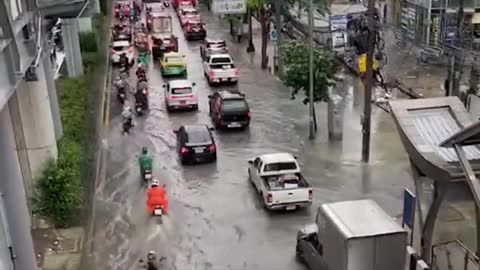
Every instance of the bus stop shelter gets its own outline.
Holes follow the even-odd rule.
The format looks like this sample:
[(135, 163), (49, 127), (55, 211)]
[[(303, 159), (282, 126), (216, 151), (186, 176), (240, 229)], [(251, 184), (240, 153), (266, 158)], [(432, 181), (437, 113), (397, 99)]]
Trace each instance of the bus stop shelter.
[(424, 261), (430, 261), (434, 226), (443, 200), (451, 182), (460, 181), (467, 181), (475, 201), (477, 217), (477, 243), (480, 243), (478, 208), (480, 204), (480, 184), (477, 179), (480, 173), (480, 124), (465, 108), (461, 101), (456, 97), (440, 97), (436, 98), (409, 100), (398, 100), (390, 102), (391, 111), (402, 142), (409, 156), (415, 184), (418, 192), (422, 179), (427, 178), (433, 180), (434, 191), (432, 203), (425, 214), (419, 206), (418, 212), (420, 216), (421, 254)]

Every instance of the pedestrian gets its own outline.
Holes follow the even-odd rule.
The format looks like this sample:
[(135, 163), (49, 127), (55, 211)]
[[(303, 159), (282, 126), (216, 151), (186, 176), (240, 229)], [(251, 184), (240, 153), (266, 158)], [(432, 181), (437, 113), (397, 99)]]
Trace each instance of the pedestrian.
[(445, 96), (449, 96), (450, 80), (449, 78), (446, 78), (444, 82)]

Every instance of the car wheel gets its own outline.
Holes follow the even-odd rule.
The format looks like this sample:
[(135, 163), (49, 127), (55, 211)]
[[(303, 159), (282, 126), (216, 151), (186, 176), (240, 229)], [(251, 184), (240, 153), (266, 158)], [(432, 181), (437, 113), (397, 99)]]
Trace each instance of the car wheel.
[(236, 81), (231, 82), (234, 84), (232, 85), (237, 85), (238, 84), (238, 80)]
[(172, 112), (173, 110), (173, 108), (172, 107), (167, 105), (167, 110), (168, 112)]
[(193, 108), (194, 110), (198, 110), (198, 105), (194, 105)]
[(207, 82), (209, 86), (213, 86), (213, 83), (210, 79), (210, 77), (209, 79), (207, 75), (206, 74), (207, 78)]

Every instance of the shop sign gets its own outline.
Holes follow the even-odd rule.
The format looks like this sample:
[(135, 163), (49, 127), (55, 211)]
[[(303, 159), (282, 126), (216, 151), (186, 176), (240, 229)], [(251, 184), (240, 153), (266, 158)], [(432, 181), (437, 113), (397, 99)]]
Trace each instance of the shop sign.
[(241, 14), (246, 13), (246, 0), (213, 0), (212, 5), (212, 9), (214, 13), (219, 14)]
[(347, 26), (349, 21), (347, 15), (333, 15), (329, 17), (330, 21), (330, 26), (332, 33), (332, 47), (337, 51), (341, 51), (343, 47), (344, 49), (346, 42), (347, 44)]
[(438, 47), (440, 44), (439, 45), (441, 35), (440, 28), (440, 16), (432, 16), (431, 32), (432, 40), (433, 41), (432, 44), (434, 47)]

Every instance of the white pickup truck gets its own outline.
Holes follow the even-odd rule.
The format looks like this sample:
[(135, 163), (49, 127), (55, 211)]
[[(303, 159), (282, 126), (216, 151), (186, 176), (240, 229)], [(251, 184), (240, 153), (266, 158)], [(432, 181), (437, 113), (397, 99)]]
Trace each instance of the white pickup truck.
[(253, 183), (259, 193), (264, 204), (267, 209), (272, 210), (278, 209), (293, 210), (299, 207), (306, 207), (312, 205), (313, 194), (313, 190), (301, 174), (301, 170), (295, 157), (288, 153), (264, 154), (254, 159), (248, 161), (249, 165), (248, 172), (250, 181)]
[(204, 74), (208, 81), (209, 85), (215, 83), (228, 82), (237, 83), (239, 78), (239, 70), (235, 66), (234, 62), (229, 54), (214, 54), (204, 58), (203, 63)]

